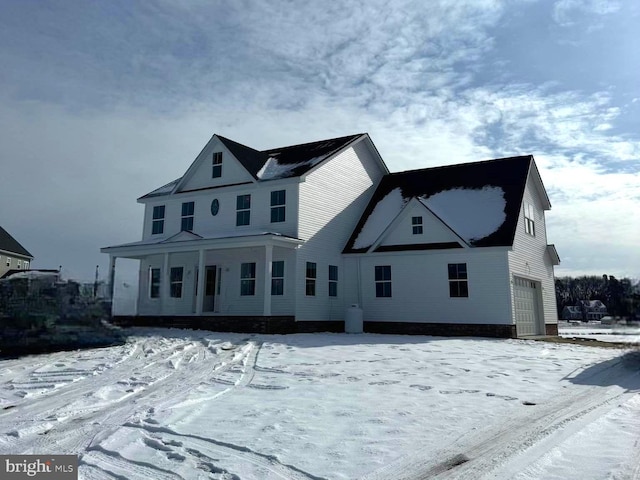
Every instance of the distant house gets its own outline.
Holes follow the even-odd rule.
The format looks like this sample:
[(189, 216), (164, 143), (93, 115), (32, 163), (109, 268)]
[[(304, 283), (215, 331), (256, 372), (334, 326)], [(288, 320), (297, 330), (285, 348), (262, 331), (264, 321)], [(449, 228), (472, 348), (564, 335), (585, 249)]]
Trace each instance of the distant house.
[(7, 232), (4, 228), (0, 227), (0, 277), (10, 270), (22, 270), (29, 269), (30, 264), (34, 257), (12, 236)]
[(395, 173), (390, 173), (367, 133), (338, 138), (260, 151), (214, 134), (183, 176), (137, 199), (145, 206), (142, 240), (100, 249), (110, 256), (111, 285), (118, 258), (138, 259), (140, 263), (137, 316), (115, 319), (124, 324), (179, 325), (216, 330), (277, 332), (343, 331), (346, 308), (356, 303), (363, 311), (364, 331), (450, 335), (478, 335), (508, 337), (558, 333), (553, 269), (560, 261), (554, 246), (547, 243), (544, 213), (551, 205), (532, 155)]
[(562, 311), (561, 318), (565, 320), (601, 320), (604, 316), (608, 315), (607, 308), (600, 300), (584, 300), (579, 302), (579, 305), (573, 306), (565, 306)]

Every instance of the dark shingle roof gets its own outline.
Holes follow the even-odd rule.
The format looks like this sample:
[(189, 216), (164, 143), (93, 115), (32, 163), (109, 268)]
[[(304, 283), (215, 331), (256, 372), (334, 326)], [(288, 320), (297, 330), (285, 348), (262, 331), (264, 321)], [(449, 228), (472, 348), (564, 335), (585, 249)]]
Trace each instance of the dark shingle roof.
[(218, 137), (221, 141), (251, 175), (255, 177), (267, 160), (269, 156), (264, 153), (234, 141), (218, 135)]
[(356, 253), (366, 251), (367, 248), (354, 248), (354, 244), (367, 220), (379, 202), (395, 189), (399, 189), (405, 202), (414, 197), (421, 198), (428, 198), (441, 192), (457, 189), (480, 190), (486, 187), (498, 187), (502, 189), (505, 203), (504, 210), (505, 220), (494, 232), (484, 237), (470, 241), (470, 246), (512, 246), (530, 165), (533, 160), (531, 155), (469, 163), (408, 171), (389, 174), (383, 178), (358, 223), (344, 250), (345, 253)]
[(0, 250), (32, 258), (34, 257), (16, 240), (5, 230), (0, 226)]

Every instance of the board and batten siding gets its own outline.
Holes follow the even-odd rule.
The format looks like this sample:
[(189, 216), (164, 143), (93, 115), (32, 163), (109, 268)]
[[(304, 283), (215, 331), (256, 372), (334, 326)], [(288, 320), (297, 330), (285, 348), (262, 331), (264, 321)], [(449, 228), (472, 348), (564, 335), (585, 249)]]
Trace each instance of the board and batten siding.
[[(342, 251), (383, 174), (382, 167), (374, 157), (364, 141), (360, 141), (310, 173), (300, 185), (299, 202), (299, 224), (298, 237), (306, 241), (297, 251), (297, 291), (296, 320), (340, 320), (344, 318), (345, 305), (344, 301), (345, 269), (343, 263)], [(305, 290), (306, 261), (317, 263), (316, 296), (307, 296)], [(338, 297), (328, 297), (328, 265), (338, 266)]]
[[(553, 264), (546, 251), (547, 245), (546, 227), (543, 206), (534, 181), (530, 172), (523, 198), (523, 204), (520, 209), (517, 228), (514, 239), (513, 249), (508, 253), (509, 265), (511, 279), (510, 286), (513, 291), (513, 275), (540, 282), (542, 290), (542, 310), (544, 314), (544, 324), (557, 324), (558, 316), (556, 303)], [(527, 201), (534, 206), (535, 216), (535, 237), (525, 233), (524, 205)], [(511, 310), (515, 324), (515, 307), (512, 294), (512, 303)], [(544, 326), (541, 330), (544, 334)]]
[[(480, 324), (513, 324), (510, 309), (509, 271), (506, 250), (499, 248), (477, 250), (455, 250), (420, 252), (395, 252), (391, 254), (375, 254), (354, 255), (348, 259), (349, 280), (348, 299), (349, 304), (362, 304), (364, 321), (379, 322), (455, 323)], [(469, 297), (451, 298), (449, 294), (448, 263), (467, 263)], [(376, 298), (375, 275), (375, 266), (391, 265), (391, 279), (392, 297)]]
[[(248, 232), (267, 231), (296, 237), (298, 226), (298, 179), (286, 179), (253, 184), (216, 188), (197, 192), (177, 194), (154, 198), (146, 204), (143, 234), (143, 240), (153, 238), (164, 239), (181, 232), (182, 202), (194, 202), (194, 232), (203, 236), (219, 236), (240, 234)], [(271, 191), (286, 190), (285, 222), (271, 223)], [(236, 226), (237, 196), (251, 194), (250, 224), (246, 226)], [(165, 205), (164, 230), (162, 234), (151, 235), (153, 207), (158, 205)], [(219, 203), (218, 213), (214, 216), (211, 211), (211, 205), (214, 199)]]

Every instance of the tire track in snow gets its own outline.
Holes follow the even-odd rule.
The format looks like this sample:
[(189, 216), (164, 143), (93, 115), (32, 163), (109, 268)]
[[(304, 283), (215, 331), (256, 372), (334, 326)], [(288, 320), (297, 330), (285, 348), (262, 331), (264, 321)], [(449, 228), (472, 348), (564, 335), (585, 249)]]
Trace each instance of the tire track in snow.
[(267, 470), (276, 477), (264, 477), (264, 480), (271, 478), (277, 478), (289, 480), (328, 480), (324, 477), (317, 476), (291, 465), (282, 463), (276, 456), (261, 453), (246, 447), (193, 434), (180, 433), (166, 427), (139, 424), (135, 423), (125, 423), (125, 427), (137, 428), (147, 432), (160, 434), (165, 438), (170, 438), (162, 442), (166, 445), (182, 446), (182, 443), (174, 439), (189, 439), (188, 447), (183, 449), (184, 453), (192, 456), (205, 455), (209, 458), (213, 455), (235, 457)]
[[(539, 455), (528, 455), (524, 461), (527, 465), (549, 450), (547, 442), (557, 442), (557, 436), (567, 436), (600, 417), (602, 413), (614, 407), (620, 399), (636, 394), (615, 385), (629, 385), (628, 380), (639, 385), (638, 371), (626, 369), (622, 359), (583, 378), (592, 382), (584, 391), (570, 395), (564, 395), (560, 399), (541, 405), (531, 404), (532, 411), (516, 416), (496, 428), (470, 436), (464, 436), (449, 446), (437, 452), (429, 452), (427, 460), (420, 451), (404, 456), (392, 463), (362, 477), (361, 480), (386, 480), (392, 478), (397, 480), (450, 479), (463, 479), (476, 480), (482, 478), (511, 478), (514, 472), (499, 470), (528, 450), (539, 450)], [(607, 388), (598, 385), (597, 378), (603, 378), (602, 385), (612, 385)]]

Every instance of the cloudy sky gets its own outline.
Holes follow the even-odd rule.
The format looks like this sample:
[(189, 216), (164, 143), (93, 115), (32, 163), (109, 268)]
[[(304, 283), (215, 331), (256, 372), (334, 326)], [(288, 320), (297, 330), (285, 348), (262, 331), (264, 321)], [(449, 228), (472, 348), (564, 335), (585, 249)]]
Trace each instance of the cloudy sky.
[(90, 280), (98, 264), (104, 277), (109, 259), (98, 248), (140, 239), (143, 209), (136, 198), (182, 175), (214, 132), (259, 149), (263, 149), (368, 131), (391, 171), (395, 171), (533, 153), (554, 207), (547, 214), (549, 243), (555, 243), (562, 261), (556, 275), (603, 274), (640, 278), (640, 50), (638, 42), (640, 3), (620, 0), (335, 0), (322, 2), (271, 0), (148, 0), (72, 1), (0, 0), (0, 223), (36, 257), (33, 267), (50, 268), (62, 265), (67, 276)]

